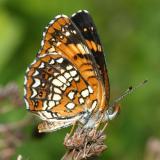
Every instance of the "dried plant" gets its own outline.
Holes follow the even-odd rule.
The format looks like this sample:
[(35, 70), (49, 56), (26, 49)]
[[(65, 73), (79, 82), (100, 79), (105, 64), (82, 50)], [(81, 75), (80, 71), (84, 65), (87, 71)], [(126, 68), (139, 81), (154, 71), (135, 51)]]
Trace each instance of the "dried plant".
[[(16, 147), (18, 147), (22, 142), (24, 138), (24, 133), (23, 135), (22, 129), (30, 123), (31, 119), (30, 117), (23, 117), (25, 118), (16, 122), (0, 123), (0, 159), (3, 160), (10, 160), (11, 158), (15, 153)], [(0, 87), (0, 101), (2, 104), (0, 108), (0, 114), (8, 113), (10, 111), (14, 109), (23, 105), (23, 101), (22, 97), (19, 92), (18, 87), (15, 83), (9, 83), (4, 87)], [(8, 104), (8, 100), (10, 100), (9, 102), (11, 103), (13, 107), (7, 107), (1, 102), (7, 101)], [(21, 158), (19, 157), (16, 159), (20, 160)]]
[(152, 137), (152, 138), (149, 139), (147, 143), (146, 148), (144, 160), (160, 160), (160, 139)]
[(64, 145), (67, 149), (67, 151), (63, 157), (62, 160), (70, 160), (70, 159), (74, 160), (78, 160), (89, 159), (94, 157), (94, 159), (98, 156), (105, 150), (107, 149), (107, 147), (104, 143), (106, 136), (104, 133), (104, 129), (100, 130), (94, 129), (88, 129), (78, 128), (73, 134), (71, 137), (70, 134), (67, 134), (64, 140)]

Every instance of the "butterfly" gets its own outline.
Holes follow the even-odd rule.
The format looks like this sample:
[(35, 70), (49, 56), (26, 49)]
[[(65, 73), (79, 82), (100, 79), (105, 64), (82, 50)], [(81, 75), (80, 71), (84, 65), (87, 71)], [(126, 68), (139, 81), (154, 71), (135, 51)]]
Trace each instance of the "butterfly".
[(94, 128), (101, 118), (105, 116), (109, 106), (110, 90), (108, 74), (105, 59), (104, 53), (97, 31), (96, 27), (90, 14), (85, 10), (81, 10), (69, 17), (65, 15), (59, 15), (54, 18), (45, 29), (43, 33), (43, 39), (41, 43), (41, 49), (37, 54), (35, 59), (28, 67), (25, 75), (24, 90), (24, 99), (28, 110), (40, 117), (43, 121), (38, 127), (40, 131), (45, 132), (53, 131), (73, 125), (76, 122), (78, 122), (87, 128)]

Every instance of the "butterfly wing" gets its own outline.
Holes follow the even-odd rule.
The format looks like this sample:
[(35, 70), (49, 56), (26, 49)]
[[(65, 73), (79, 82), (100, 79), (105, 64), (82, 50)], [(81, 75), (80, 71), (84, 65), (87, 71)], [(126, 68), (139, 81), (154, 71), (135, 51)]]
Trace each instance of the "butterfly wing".
[(88, 77), (86, 71), (85, 73), (85, 68), (86, 70), (88, 69), (89, 71), (89, 63), (92, 68), (95, 75), (99, 75), (96, 77), (101, 80), (101, 76), (95, 62), (95, 60), (92, 54), (88, 48), (86, 43), (83, 37), (78, 29), (75, 25), (71, 20), (70, 18), (64, 15), (61, 15), (56, 17), (53, 21), (52, 20), (47, 28), (46, 26), (46, 30), (43, 34), (43, 39), (41, 45), (42, 47), (37, 56), (40, 56), (47, 53), (57, 52), (58, 53), (73, 63), (78, 70), (82, 73), (83, 73), (84, 77)]
[[(99, 95), (105, 94), (104, 88), (103, 79), (99, 70), (97, 67), (95, 59), (93, 55), (81, 33), (77, 27), (72, 21), (70, 18), (64, 15), (60, 15), (54, 18), (54, 20), (50, 22), (48, 27), (46, 27), (46, 31), (43, 34), (42, 48), (41, 49), (37, 55), (37, 57), (42, 56), (47, 53), (50, 53), (55, 52), (61, 55), (72, 63), (79, 72), (85, 81), (86, 80), (93, 88), (93, 85), (95, 89), (95, 93), (96, 91), (98, 96)], [(99, 98), (102, 99), (98, 109), (102, 110), (105, 108), (104, 101), (102, 97), (105, 97), (105, 95)]]
[(103, 79), (103, 83), (105, 84), (106, 92), (106, 98), (108, 103), (109, 101), (110, 94), (109, 81), (108, 74), (106, 65), (105, 60), (103, 49), (98, 35), (97, 30), (92, 18), (89, 14), (88, 11), (82, 10), (80, 10), (80, 11), (72, 15), (71, 19), (75, 24), (80, 31), (84, 38), (88, 47), (91, 51), (92, 52), (96, 62), (99, 68), (101, 76)]
[[(29, 67), (25, 77), (26, 78), (25, 87), (26, 92), (25, 97), (26, 102), (27, 100), (28, 108), (29, 110), (37, 112), (42, 111), (43, 114), (41, 116), (44, 120), (56, 118), (59, 119), (70, 118), (81, 113), (85, 111), (85, 106), (83, 106), (87, 98), (91, 101), (92, 97), (94, 99), (96, 93), (93, 93), (93, 89), (88, 83), (88, 82), (83, 79), (79, 72), (68, 60), (64, 58), (59, 54), (55, 53), (56, 54), (48, 54), (40, 58), (36, 58), (36, 59)], [(86, 103), (90, 103), (89, 101)], [(92, 106), (91, 104), (88, 106)]]
[(98, 110), (103, 111), (105, 107), (105, 93), (101, 75), (98, 69), (94, 58), (83, 37), (80, 32), (76, 26), (71, 20), (70, 18), (64, 15), (57, 16), (53, 21), (52, 20), (46, 30), (43, 34), (43, 40), (41, 45), (41, 49), (37, 55), (37, 57), (27, 70), (25, 78), (25, 96), (24, 96), (27, 107), (29, 110), (39, 115), (41, 119), (45, 120), (49, 122), (54, 122), (53, 126), (53, 130), (59, 126), (63, 126), (71, 125), (75, 120), (79, 119), (86, 113), (90, 114), (94, 111)]

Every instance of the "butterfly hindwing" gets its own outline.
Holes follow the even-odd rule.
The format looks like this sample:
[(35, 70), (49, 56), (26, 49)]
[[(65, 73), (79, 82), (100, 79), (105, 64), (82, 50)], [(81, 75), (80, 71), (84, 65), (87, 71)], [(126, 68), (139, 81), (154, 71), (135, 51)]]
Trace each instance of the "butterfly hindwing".
[(25, 87), (26, 92), (25, 99), (28, 105), (28, 109), (33, 112), (38, 112), (42, 119), (51, 121), (55, 119), (66, 119), (72, 118), (81, 114), (87, 110), (85, 109), (91, 110), (94, 102), (98, 103), (97, 98), (97, 94), (89, 84), (86, 80), (85, 81), (79, 72), (69, 61), (58, 54), (54, 53), (55, 54), (47, 54), (42, 57), (37, 58), (30, 66), (26, 74), (26, 79), (27, 83)]

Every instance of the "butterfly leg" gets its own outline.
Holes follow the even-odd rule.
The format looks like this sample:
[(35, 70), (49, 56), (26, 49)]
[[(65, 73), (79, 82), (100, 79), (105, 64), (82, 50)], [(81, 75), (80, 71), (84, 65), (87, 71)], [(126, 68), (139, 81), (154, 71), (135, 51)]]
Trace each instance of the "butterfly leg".
[(68, 136), (68, 138), (71, 136), (76, 126), (77, 122), (76, 120), (73, 124)]
[(103, 118), (104, 123), (105, 121), (105, 124), (101, 131), (102, 134), (108, 125), (109, 121), (114, 119), (120, 111), (120, 105), (119, 104), (115, 104), (114, 108), (113, 106), (114, 110), (113, 113), (110, 114), (108, 110), (106, 112), (104, 117)]

